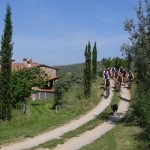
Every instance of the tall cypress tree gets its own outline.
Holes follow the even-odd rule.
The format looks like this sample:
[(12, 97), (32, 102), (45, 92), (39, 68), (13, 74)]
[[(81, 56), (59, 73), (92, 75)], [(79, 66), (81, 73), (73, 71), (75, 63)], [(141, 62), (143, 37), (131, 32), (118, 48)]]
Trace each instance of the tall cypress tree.
[(87, 93), (88, 91), (87, 95), (89, 99), (90, 98), (91, 92), (91, 78), (92, 80), (91, 76), (92, 78), (91, 65), (91, 45), (89, 41), (87, 48), (87, 65), (88, 69), (87, 72), (87, 80), (88, 84), (87, 87), (88, 90)]
[(97, 69), (97, 52), (96, 41), (93, 48), (92, 57), (92, 79), (96, 80), (94, 79), (96, 79)]
[(92, 80), (91, 75), (92, 77), (91, 68), (91, 45), (89, 41), (88, 45), (86, 45), (85, 51), (84, 56), (85, 54), (85, 59), (84, 70), (83, 74), (84, 82), (84, 94), (86, 98), (90, 98), (91, 92), (91, 78)]
[(1, 108), (0, 113), (0, 117), (5, 121), (10, 119), (11, 117), (11, 103), (12, 99), (11, 94), (11, 60), (13, 45), (11, 41), (12, 37), (12, 29), (11, 12), (11, 8), (8, 4), (6, 11), (6, 15), (5, 22), (4, 32), (2, 36), (1, 47), (1, 58), (0, 62), (1, 66), (0, 77), (0, 106)]
[(87, 46), (86, 44), (84, 56), (85, 56), (84, 71), (83, 69), (84, 72), (83, 72), (84, 86), (84, 94), (86, 98), (87, 96), (88, 90), (87, 86), (88, 87), (87, 77), (88, 71), (87, 73), (88, 69), (87, 58), (88, 53), (87, 55)]

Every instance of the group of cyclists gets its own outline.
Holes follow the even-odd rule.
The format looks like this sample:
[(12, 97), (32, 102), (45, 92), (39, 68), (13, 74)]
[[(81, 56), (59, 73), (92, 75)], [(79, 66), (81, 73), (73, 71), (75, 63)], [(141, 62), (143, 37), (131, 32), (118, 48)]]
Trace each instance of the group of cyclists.
[(107, 99), (110, 93), (109, 90), (110, 83), (110, 79), (113, 79), (115, 82), (115, 86), (118, 91), (120, 91), (121, 86), (124, 85), (124, 87), (126, 82), (132, 83), (131, 82), (134, 78), (133, 74), (130, 70), (129, 72), (121, 66), (118, 70), (113, 66), (112, 68), (108, 68), (104, 70), (103, 74), (103, 78), (104, 84), (106, 91), (106, 97)]

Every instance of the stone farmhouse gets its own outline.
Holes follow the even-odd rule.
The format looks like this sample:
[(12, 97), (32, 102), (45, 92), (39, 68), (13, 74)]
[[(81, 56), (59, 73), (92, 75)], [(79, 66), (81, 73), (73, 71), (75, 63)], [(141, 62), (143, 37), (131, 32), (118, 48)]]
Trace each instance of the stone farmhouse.
[(31, 99), (34, 100), (46, 99), (51, 97), (53, 96), (55, 91), (54, 88), (54, 84), (59, 77), (58, 78), (57, 73), (58, 69), (55, 68), (47, 65), (37, 63), (32, 61), (32, 59), (29, 59), (25, 58), (24, 57), (23, 62), (19, 63), (16, 63), (15, 60), (12, 60), (12, 71), (17, 71), (17, 70), (25, 68), (38, 67), (44, 71), (45, 71), (45, 76), (47, 76), (47, 79), (48, 89), (41, 89), (37, 87), (33, 87), (34, 90), (37, 91), (36, 93), (31, 95)]

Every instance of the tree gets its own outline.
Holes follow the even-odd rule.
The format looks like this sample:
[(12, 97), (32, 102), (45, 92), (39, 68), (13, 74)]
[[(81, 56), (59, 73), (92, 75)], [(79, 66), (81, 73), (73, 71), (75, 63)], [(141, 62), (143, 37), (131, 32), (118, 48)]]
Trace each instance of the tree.
[(61, 77), (60, 78), (56, 83), (55, 86), (55, 96), (53, 108), (55, 108), (57, 105), (65, 103), (62, 101), (62, 100), (65, 93), (68, 91), (74, 86), (82, 83), (82, 79), (81, 81), (80, 76), (76, 76), (76, 74), (75, 73), (67, 72), (66, 74)]
[[(150, 141), (150, 127), (149, 129), (150, 123), (149, 119), (150, 117), (150, 110), (149, 112), (150, 104), (150, 85), (150, 35), (150, 2), (147, 0), (144, 1), (140, 0), (138, 8), (136, 10), (136, 16), (137, 14), (136, 22), (131, 19), (126, 20), (125, 25), (124, 23), (124, 28), (129, 34), (129, 44), (125, 44), (122, 46), (122, 50), (124, 54), (125, 54), (127, 58), (129, 53), (131, 58), (131, 59), (135, 65), (134, 64), (134, 68), (136, 73), (136, 78), (138, 81), (138, 86), (135, 101), (133, 104), (134, 112), (134, 116), (137, 116), (138, 118), (142, 118), (142, 126), (145, 126), (147, 131), (147, 141)], [(150, 142), (149, 145), (150, 147)]]
[(88, 92), (87, 90), (88, 93), (87, 94), (88, 98), (90, 98), (91, 92), (91, 85), (92, 81), (91, 83), (92, 77), (91, 64), (91, 45), (89, 41), (87, 49), (87, 60), (88, 72), (87, 70), (88, 74), (87, 72), (87, 77), (88, 87), (87, 85)]
[(39, 68), (24, 68), (17, 71), (12, 72), (12, 107), (15, 108), (19, 107), (20, 109), (20, 104), (22, 107), (22, 103), (26, 100), (25, 99), (30, 97), (32, 93), (36, 92), (33, 89), (32, 91), (32, 87), (39, 87), (44, 88), (46, 86), (46, 82), (43, 79), (45, 72), (43, 71)]
[(1, 66), (0, 77), (0, 98), (1, 112), (0, 117), (5, 121), (11, 119), (11, 106), (12, 100), (11, 91), (11, 59), (13, 47), (13, 45), (11, 41), (12, 39), (12, 29), (11, 12), (11, 8), (8, 4), (6, 11), (5, 25), (4, 32), (2, 36), (1, 47), (1, 58), (0, 62)]
[(90, 98), (91, 92), (91, 75), (92, 77), (91, 68), (91, 45), (89, 41), (88, 45), (86, 45), (85, 51), (84, 56), (85, 54), (85, 58), (84, 71), (83, 75), (84, 81), (84, 94), (86, 98)]
[(86, 44), (85, 50), (84, 57), (85, 55), (85, 60), (84, 67), (83, 72), (84, 70), (83, 74), (84, 86), (84, 94), (86, 98), (87, 96), (88, 90), (87, 86), (88, 87), (87, 77), (88, 71), (87, 73), (88, 69), (87, 58), (88, 53), (87, 50), (87, 46)]
[(122, 46), (122, 50), (124, 54), (128, 57), (130, 56), (132, 61), (134, 61), (135, 65), (134, 67), (137, 73), (137, 77), (140, 82), (143, 83), (144, 80), (147, 80), (147, 77), (150, 73), (150, 51), (150, 46), (149, 42), (150, 38), (150, 18), (149, 20), (150, 14), (150, 3), (147, 1), (145, 1), (145, 8), (142, 4), (142, 1), (139, 1), (139, 6), (136, 10), (137, 17), (137, 21), (138, 22), (134, 23), (133, 19), (129, 19), (125, 21), (124, 28), (126, 32), (127, 30), (130, 35), (129, 39), (130, 41), (130, 46), (129, 44), (125, 44)]
[(115, 56), (112, 60), (112, 65), (115, 66), (116, 69), (118, 70), (121, 66), (126, 69), (128, 65), (126, 60), (122, 58), (116, 57)]
[(103, 66), (104, 64), (104, 69), (110, 68), (112, 65), (112, 60), (109, 56), (109, 58), (103, 58), (102, 61)]
[(96, 78), (97, 72), (97, 52), (96, 41), (93, 48), (92, 57), (92, 77), (95, 81)]

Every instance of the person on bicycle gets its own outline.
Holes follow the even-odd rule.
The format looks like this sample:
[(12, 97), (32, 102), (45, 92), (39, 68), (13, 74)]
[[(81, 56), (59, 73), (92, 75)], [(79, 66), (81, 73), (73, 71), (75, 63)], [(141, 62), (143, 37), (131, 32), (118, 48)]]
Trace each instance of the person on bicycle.
[(103, 72), (103, 80), (105, 86), (105, 81), (108, 76), (108, 72), (109, 71), (105, 70)]
[(107, 69), (109, 76), (110, 78), (111, 76), (111, 70), (112, 69), (108, 68)]
[(131, 71), (129, 71), (128, 78), (128, 87), (130, 88), (131, 87), (131, 83), (134, 78), (134, 77)]
[(128, 79), (130, 82), (134, 79), (133, 73), (130, 71), (129, 70)]
[(115, 73), (115, 79), (117, 79), (119, 73), (120, 72), (116, 70)]
[(117, 78), (116, 79), (116, 85), (118, 90), (120, 91), (121, 86), (123, 79), (122, 80), (122, 75), (119, 71)]
[(108, 76), (105, 80), (105, 86), (106, 94), (106, 98), (108, 98), (110, 93), (109, 89), (110, 83), (110, 79), (109, 74)]
[(123, 71), (123, 79), (124, 87), (126, 82), (127, 76), (127, 72), (125, 68)]
[(111, 70), (112, 75), (111, 76), (113, 80), (115, 77), (115, 72), (116, 70), (114, 66), (113, 66)]
[(119, 70), (119, 71), (121, 74), (122, 76), (123, 74), (123, 67), (121, 66)]

